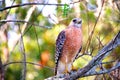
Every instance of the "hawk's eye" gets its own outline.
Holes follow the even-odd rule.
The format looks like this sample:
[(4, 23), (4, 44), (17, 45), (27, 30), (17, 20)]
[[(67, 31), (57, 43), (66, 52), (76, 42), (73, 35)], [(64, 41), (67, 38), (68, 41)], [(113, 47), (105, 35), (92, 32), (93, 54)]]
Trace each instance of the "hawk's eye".
[(76, 22), (78, 20), (74, 19), (73, 18), (73, 22)]
[(79, 21), (78, 24), (81, 24), (82, 22), (83, 21)]

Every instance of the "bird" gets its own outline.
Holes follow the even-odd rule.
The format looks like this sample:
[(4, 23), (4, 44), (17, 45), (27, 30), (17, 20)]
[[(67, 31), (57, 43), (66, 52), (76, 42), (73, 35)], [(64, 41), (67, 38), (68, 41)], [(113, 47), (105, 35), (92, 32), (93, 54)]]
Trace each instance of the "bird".
[(67, 28), (61, 31), (58, 36), (56, 40), (56, 44), (55, 63), (56, 64), (55, 69), (55, 75), (57, 75), (70, 72), (72, 70), (73, 64), (73, 63), (78, 56), (78, 55), (80, 52), (82, 48), (82, 36), (83, 38), (82, 31), (82, 19), (80, 18), (73, 18)]

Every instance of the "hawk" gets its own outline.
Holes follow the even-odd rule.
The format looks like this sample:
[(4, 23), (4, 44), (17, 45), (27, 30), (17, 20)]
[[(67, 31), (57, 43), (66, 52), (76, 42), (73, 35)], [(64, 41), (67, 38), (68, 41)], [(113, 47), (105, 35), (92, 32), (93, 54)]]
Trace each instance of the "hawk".
[(67, 28), (59, 33), (58, 37), (56, 41), (56, 48), (55, 61), (56, 65), (55, 70), (55, 75), (61, 74), (63, 73), (70, 72), (72, 70), (72, 66), (74, 61), (78, 55), (78, 54), (81, 50), (82, 46), (82, 20), (79, 18), (76, 18), (72, 19), (72, 20)]

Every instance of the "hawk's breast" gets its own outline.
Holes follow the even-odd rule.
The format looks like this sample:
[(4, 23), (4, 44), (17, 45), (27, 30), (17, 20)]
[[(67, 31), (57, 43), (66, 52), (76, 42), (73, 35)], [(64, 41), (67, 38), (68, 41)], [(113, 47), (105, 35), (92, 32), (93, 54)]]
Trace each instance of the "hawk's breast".
[(65, 44), (64, 42), (63, 49), (63, 54), (62, 55), (64, 59), (61, 60), (65, 61), (64, 60), (66, 61), (66, 60), (65, 56), (66, 56), (68, 60), (67, 61), (70, 62), (72, 61), (70, 60), (76, 56), (77, 53), (78, 55), (78, 52), (82, 44), (82, 32), (80, 28), (72, 27), (69, 28), (68, 28), (65, 30), (66, 34), (65, 32), (66, 37)]

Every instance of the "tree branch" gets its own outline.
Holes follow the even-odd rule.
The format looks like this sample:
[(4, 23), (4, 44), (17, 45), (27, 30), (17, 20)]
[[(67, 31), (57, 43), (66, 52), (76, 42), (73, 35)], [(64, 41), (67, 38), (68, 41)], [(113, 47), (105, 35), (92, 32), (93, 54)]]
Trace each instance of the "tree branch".
[[(20, 41), (20, 50), (23, 56), (23, 62), (26, 62), (26, 55), (24, 46), (23, 37), (23, 36), (21, 36)], [(22, 80), (26, 80), (26, 71), (27, 71), (26, 67), (27, 67), (26, 63), (23, 63), (23, 68), (22, 75), (23, 73), (22, 78)], [(23, 34), (22, 33), (20, 29), (20, 26), (19, 28), (21, 35)]]
[(42, 65), (37, 63), (31, 62), (25, 62), (21, 61), (17, 61), (15, 62), (9, 62), (5, 64), (2, 65), (3, 68), (9, 66), (7, 65), (15, 64), (19, 64), (24, 63), (34, 65), (41, 66), (45, 68), (47, 68), (53, 70), (54, 70), (54, 69), (47, 66)]
[(108, 73), (109, 73), (114, 70), (120, 67), (120, 64), (117, 65), (108, 70), (103, 70), (98, 72), (94, 71), (93, 73), (93, 71), (88, 73), (82, 76), (84, 77), (88, 76), (97, 75)]
[(87, 65), (83, 68), (82, 68), (77, 71), (71, 72), (73, 71), (69, 72), (72, 74), (62, 74), (58, 76), (51, 77), (45, 80), (56, 80), (54, 79), (61, 80), (73, 80), (83, 77), (88, 76), (101, 74), (108, 73), (108, 72), (113, 70), (119, 67), (120, 67), (120, 64), (115, 66), (112, 68), (108, 70), (104, 70), (97, 73), (95, 71), (96, 68), (106, 56), (110, 54), (110, 52), (118, 46), (120, 45), (120, 30), (117, 35), (116, 35), (114, 39), (113, 39), (99, 51), (97, 55), (87, 64), (89, 65)]
[[(27, 3), (15, 5), (9, 6), (4, 8), (0, 8), (0, 11), (2, 11), (13, 8), (25, 6), (32, 5), (45, 5), (58, 6), (64, 6), (66, 4), (54, 4), (42, 3), (37, 3), (33, 2), (31, 3)], [(80, 1), (84, 1), (82, 0), (78, 0), (78, 1), (70, 3), (68, 4), (72, 4), (79, 3)]]
[(0, 23), (4, 23), (11, 22), (15, 22), (19, 23), (17, 22), (22, 23), (26, 23), (34, 26), (38, 26), (42, 28), (46, 28), (44, 26), (33, 23), (28, 21), (22, 20), (0, 20)]

